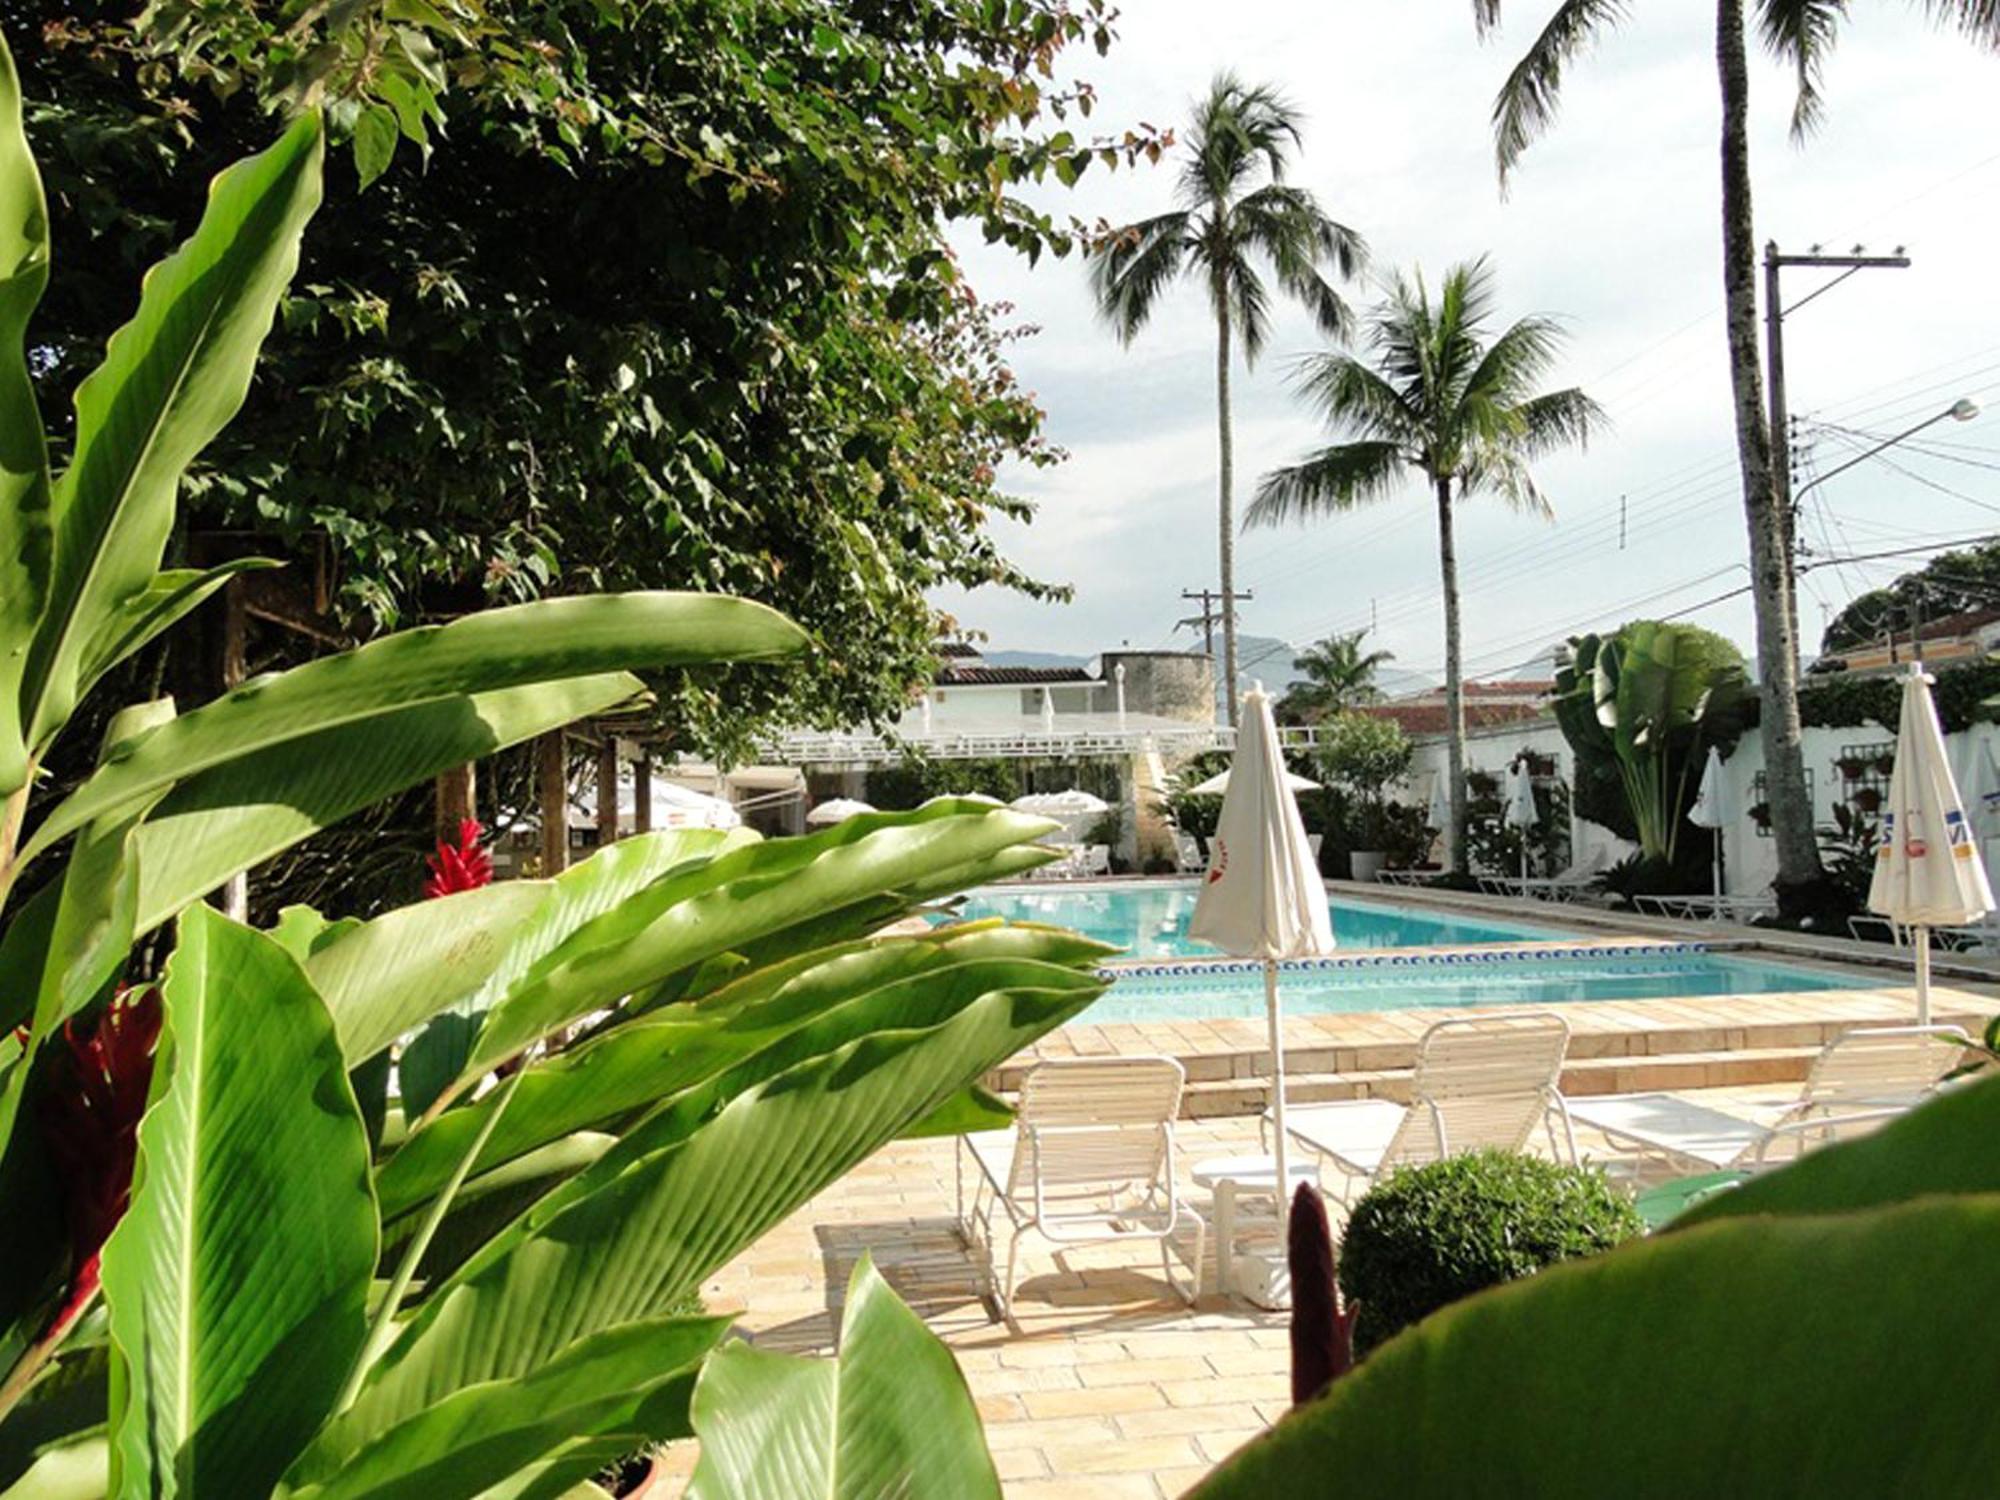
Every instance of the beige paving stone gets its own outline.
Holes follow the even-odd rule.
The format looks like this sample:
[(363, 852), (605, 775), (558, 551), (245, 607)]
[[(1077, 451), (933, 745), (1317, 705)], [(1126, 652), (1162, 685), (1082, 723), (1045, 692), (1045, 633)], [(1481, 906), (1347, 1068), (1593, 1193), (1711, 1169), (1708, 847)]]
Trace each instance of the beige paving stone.
[(1126, 1473), (1148, 1475), (1161, 1468), (1198, 1463), (1204, 1457), (1188, 1437), (1155, 1437), (1151, 1438), (1082, 1446), (1054, 1445), (1042, 1450), (1052, 1472), (1061, 1476), (1093, 1476)]
[(1159, 1409), (1166, 1405), (1161, 1388), (1157, 1383), (1031, 1392), (1024, 1394), (1021, 1399), (1029, 1416), (1035, 1419), (1113, 1414)]

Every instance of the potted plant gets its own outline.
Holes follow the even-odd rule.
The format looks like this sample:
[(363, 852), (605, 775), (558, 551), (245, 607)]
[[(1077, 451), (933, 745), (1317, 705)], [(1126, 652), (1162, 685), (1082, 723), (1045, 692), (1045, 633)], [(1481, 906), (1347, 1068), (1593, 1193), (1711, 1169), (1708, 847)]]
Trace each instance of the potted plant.
[(1322, 724), (1317, 757), (1324, 781), (1350, 796), (1350, 878), (1365, 883), (1373, 883), (1386, 862), (1384, 801), (1385, 788), (1407, 775), (1414, 753), (1414, 744), (1394, 721), (1347, 711)]
[(1893, 775), (1895, 761), (1893, 748), (1875, 756), (1872, 763), (1877, 774), (1886, 777)]
[(1852, 754), (1842, 756), (1836, 760), (1835, 765), (1845, 780), (1852, 781), (1860, 779), (1867, 771), (1870, 763), (1867, 757)]
[(1771, 820), (1771, 811), (1768, 801), (1758, 801), (1747, 810), (1747, 814), (1760, 830), (1768, 831)]
[(1863, 786), (1854, 790), (1849, 799), (1853, 806), (1862, 813), (1873, 814), (1881, 808), (1883, 794), (1880, 788), (1872, 786)]

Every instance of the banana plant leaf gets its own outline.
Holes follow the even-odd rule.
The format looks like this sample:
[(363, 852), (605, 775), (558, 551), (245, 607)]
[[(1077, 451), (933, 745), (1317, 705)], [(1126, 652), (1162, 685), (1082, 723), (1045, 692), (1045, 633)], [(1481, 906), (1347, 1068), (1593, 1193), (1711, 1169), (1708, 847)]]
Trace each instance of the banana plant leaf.
[(657, 882), (580, 929), (536, 966), (490, 1013), (461, 1081), (482, 1075), (548, 1032), (714, 956), (744, 948), (791, 927), (823, 921), (829, 911), (868, 902), (924, 879), (937, 869), (984, 859), (1046, 833), (1047, 822), (1001, 810), (969, 815), (944, 807), (905, 814), (858, 817), (814, 836), (756, 844)]
[[(46, 597), (51, 559), (50, 488), (44, 432), (26, 359), (27, 326), (46, 286), (49, 269), (48, 220), (41, 181), (23, 127), (23, 100), (12, 56), (0, 40), (0, 639), (14, 644), (31, 640)], [(19, 708), (25, 653), (11, 649), (0, 653), (0, 799), (12, 795), (28, 781), (27, 746)]]
[(277, 568), (282, 564), (270, 559), (251, 557), (234, 559), (207, 569), (174, 569), (157, 572), (144, 589), (115, 605), (100, 625), (83, 654), (80, 676), (91, 683), (196, 609), (235, 576), (245, 572)]
[(152, 811), (139, 833), (140, 890), (136, 926), (142, 936), (230, 878), (350, 814), (429, 776), (626, 701), (641, 689), (637, 679), (625, 673), (607, 673), (425, 703), (285, 743), (182, 781)]
[(882, 1031), (870, 1006), (862, 1035), (795, 1033), (796, 1062), (766, 1054), (655, 1112), (587, 1171), (552, 1192), (428, 1295), (338, 1423), (355, 1447), (455, 1390), (525, 1372), (577, 1341), (618, 1323), (662, 1315), (765, 1230), (978, 1076), (1085, 1008), (1102, 984), (1060, 967), (1020, 963), (961, 966), (965, 983), (926, 979), (911, 993), (883, 997), (883, 1008), (930, 1005), (942, 1021)]
[(2000, 1117), (2000, 1079), (1949, 1094), (1868, 1138), (1828, 1147), (1694, 1207), (1667, 1232), (1459, 1302), (1390, 1340), (1316, 1402), (1243, 1448), (1192, 1493), (1202, 1500), (1316, 1495), (1392, 1483), (1399, 1496), (1677, 1496), (1722, 1492), (1777, 1497), (1986, 1494), (2000, 1465), (2000, 1436), (1967, 1399), (2000, 1379), (2000, 1351), (1978, 1310), (2000, 1295), (2000, 1192), (1989, 1144)]
[[(138, 312), (107, 343), (103, 362), (76, 390), (74, 455), (52, 493), (53, 554), (45, 602), (28, 657), (21, 698), (29, 746), (39, 751), (65, 722), (90, 684), (82, 671), (93, 642), (128, 602), (152, 584), (174, 521), (177, 487), (187, 466), (242, 406), (261, 345), (297, 264), (300, 236), (320, 201), (323, 132), (316, 113), (298, 118), (271, 147), (224, 170), (211, 185), (207, 206), (193, 236), (145, 276)], [(72, 829), (111, 810), (88, 800)]]
[[(470, 1500), (574, 1440), (609, 1429), (627, 1435), (642, 1409), (656, 1426), (632, 1445), (687, 1435), (687, 1413), (700, 1361), (730, 1328), (728, 1317), (680, 1317), (631, 1323), (583, 1340), (524, 1379), (466, 1389), (428, 1408), (354, 1452), (339, 1451), (332, 1443), (316, 1444), (299, 1457), (278, 1492), (279, 1500)], [(659, 1400), (670, 1389), (677, 1393), (677, 1404)], [(679, 1405), (678, 1421), (665, 1407)]]
[(739, 1340), (709, 1358), (695, 1390), (693, 1415), (702, 1453), (687, 1492), (688, 1500), (869, 1500), (890, 1494), (906, 1500), (999, 1500), (1000, 1486), (970, 1390), (947, 1348), (899, 1298), (864, 1254), (848, 1285), (837, 1358), (817, 1360), (758, 1350)]
[(799, 627), (762, 605), (723, 596), (645, 592), (555, 599), (484, 611), (445, 624), (401, 632), (249, 683), (173, 721), (101, 769), (52, 811), (23, 849), (24, 861), (94, 818), (210, 770), (335, 731), (376, 724), (370, 741), (381, 744), (380, 719), (397, 710), (564, 679), (698, 662), (768, 660), (795, 653), (805, 642)]
[(104, 1249), (102, 1274), (116, 1364), (111, 1411), (114, 1487), (120, 1495), (264, 1495), (328, 1416), (365, 1336), (365, 1305), (378, 1239), (365, 1134), (330, 1017), (294, 958), (270, 940), (199, 905), (186, 913), (163, 984), (164, 1022), (151, 1106), (141, 1126), (131, 1205)]
[[(888, 986), (946, 972), (962, 963), (1026, 961), (1088, 972), (1110, 950), (1059, 930), (990, 925), (886, 943), (852, 944), (753, 974), (693, 1009), (672, 1009), (625, 1023), (537, 1066), (520, 1083), (473, 1169), (481, 1173), (562, 1137), (637, 1113), (721, 1073), (842, 1006), (856, 1004)], [(385, 1222), (411, 1211), (441, 1189), (495, 1106), (490, 1096), (444, 1115), (411, 1137), (379, 1171), (378, 1188)]]
[[(438, 993), (420, 1015), (408, 1006), (398, 1032), (432, 1016), (436, 1018), (404, 1048), (399, 1066), (405, 1115), (415, 1118), (463, 1072), (486, 1013), (536, 964), (581, 925), (615, 907), (667, 872), (704, 861), (759, 839), (752, 830), (679, 829), (646, 833), (611, 844), (550, 881), (507, 883), (542, 893), (543, 899), (508, 929), (505, 942), (496, 947), (491, 964), (464, 969), (450, 953), (397, 953), (384, 966), (402, 987), (425, 986)], [(355, 988), (370, 1006), (382, 992), (375, 984)], [(343, 1007), (315, 974), (338, 1017)], [(399, 918), (393, 913), (379, 922), (392, 926)]]

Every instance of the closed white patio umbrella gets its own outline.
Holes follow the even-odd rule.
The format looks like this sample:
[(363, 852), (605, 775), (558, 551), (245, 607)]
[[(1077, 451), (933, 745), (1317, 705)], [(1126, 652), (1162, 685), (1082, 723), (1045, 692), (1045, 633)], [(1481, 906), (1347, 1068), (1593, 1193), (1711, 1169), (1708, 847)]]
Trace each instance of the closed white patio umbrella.
[(1719, 901), (1723, 893), (1722, 844), (1721, 832), (1735, 817), (1719, 752), (1715, 746), (1708, 749), (1704, 771), (1695, 799), (1687, 815), (1690, 823), (1715, 832), (1713, 862), (1713, 893)]
[(1190, 936), (1238, 957), (1263, 961), (1272, 1072), (1271, 1092), (1276, 1184), (1281, 1234), (1289, 1211), (1283, 1039), (1278, 976), (1279, 961), (1329, 954), (1335, 947), (1326, 892), (1292, 791), (1288, 785), (1268, 696), (1258, 687), (1244, 695), (1242, 723), (1231, 768), (1232, 774), (1211, 843), (1211, 861), (1188, 928)]
[[(1228, 789), (1232, 767), (1220, 772), (1189, 790), (1189, 795), (1225, 795)], [(1287, 769), (1283, 773), (1284, 785), (1293, 792), (1319, 789), (1320, 784)]]
[(1994, 899), (1971, 826), (1950, 770), (1927, 675), (1914, 662), (1904, 682), (1894, 769), (1882, 815), (1881, 840), (1868, 900), (1870, 909), (1912, 929), (1919, 1024), (1930, 1024), (1929, 928), (1975, 922), (1994, 909)]
[(671, 781), (655, 781), (651, 790), (651, 821), (654, 828), (699, 827), (726, 830), (742, 826), (742, 817), (730, 802)]
[(827, 826), (839, 823), (858, 815), (877, 811), (874, 807), (862, 801), (845, 798), (835, 798), (818, 804), (807, 814), (806, 823), (810, 826)]
[(1509, 776), (1507, 801), (1502, 816), (1503, 825), (1520, 830), (1522, 834), (1521, 859), (1521, 874), (1524, 881), (1528, 878), (1529, 864), (1527, 831), (1538, 825), (1539, 817), (1535, 801), (1531, 774), (1525, 758), (1516, 762)]
[(1450, 821), (1450, 783), (1448, 773), (1442, 770), (1434, 774), (1429, 806), (1426, 818), (1427, 826), (1433, 830), (1442, 833), (1449, 829)]

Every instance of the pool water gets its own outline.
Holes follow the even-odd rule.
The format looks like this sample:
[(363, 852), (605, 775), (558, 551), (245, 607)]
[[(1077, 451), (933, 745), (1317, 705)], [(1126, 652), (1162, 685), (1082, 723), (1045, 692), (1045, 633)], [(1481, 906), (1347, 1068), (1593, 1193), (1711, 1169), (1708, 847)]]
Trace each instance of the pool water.
[[(1780, 993), (1863, 987), (1873, 980), (1709, 951), (1692, 942), (1615, 946), (1535, 924), (1468, 919), (1412, 905), (1341, 898), (1329, 902), (1339, 955), (1282, 966), (1282, 994), (1286, 1014), (1311, 1015), (1470, 1005), (1533, 1006), (1562, 1003)], [(1117, 977), (1108, 992), (1080, 1018), (1081, 1024), (1260, 1017), (1265, 1013), (1261, 967), (1240, 961), (1216, 962), (1217, 951), (1186, 936), (1199, 885), (1192, 880), (1040, 887), (995, 887), (973, 891), (956, 915), (968, 920), (995, 918), (1063, 926), (1124, 951), (1108, 970)], [(1461, 950), (1429, 953), (1393, 952), (1421, 948)], [(1562, 943), (1554, 950), (1520, 945)]]
[[(1312, 963), (1281, 967), (1282, 1004), (1287, 1015), (1339, 1014), (1396, 1009), (1475, 1005), (1532, 1006), (1561, 1003), (1758, 994), (1852, 988), (1868, 980), (1673, 945), (1660, 949), (1587, 948), (1548, 957), (1526, 954), (1408, 956), (1357, 961), (1334, 967)], [(1079, 1018), (1083, 1024), (1262, 1017), (1264, 1010), (1262, 973), (1255, 965), (1177, 966), (1170, 972), (1121, 972), (1109, 991)]]
[[(1200, 886), (1194, 881), (1118, 885), (1080, 885), (1059, 888), (1017, 887), (988, 888), (972, 892), (960, 913), (967, 920), (996, 917), (1061, 926), (1124, 950), (1120, 958), (1135, 960), (1218, 956), (1217, 950), (1186, 935)], [(1336, 943), (1341, 950), (1457, 946), (1560, 939), (1571, 935), (1553, 928), (1462, 917), (1385, 902), (1359, 902), (1342, 898), (1329, 901)]]

